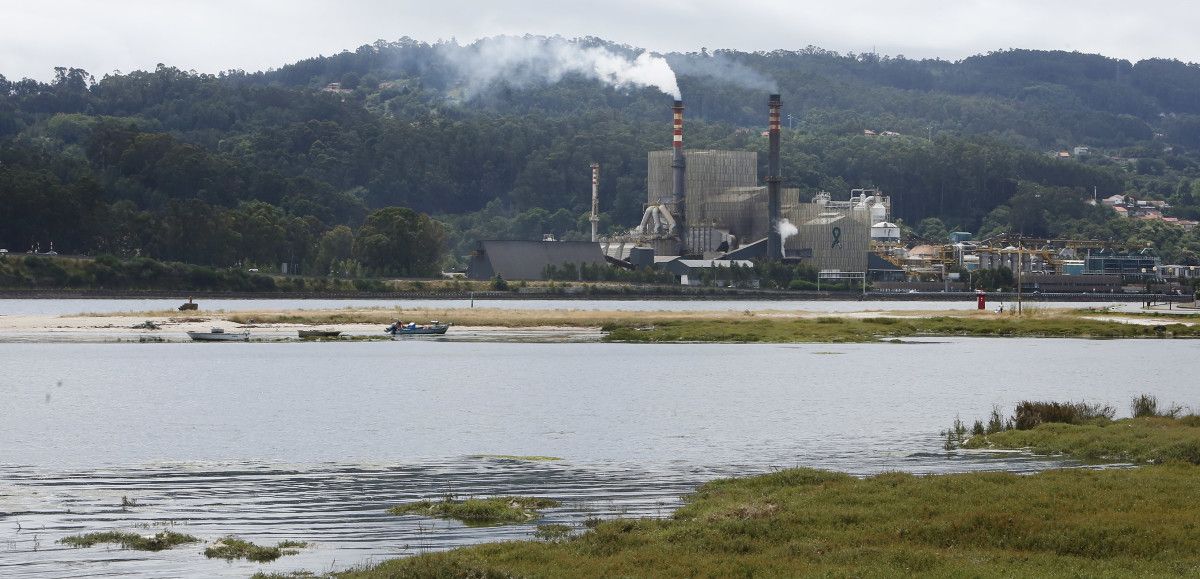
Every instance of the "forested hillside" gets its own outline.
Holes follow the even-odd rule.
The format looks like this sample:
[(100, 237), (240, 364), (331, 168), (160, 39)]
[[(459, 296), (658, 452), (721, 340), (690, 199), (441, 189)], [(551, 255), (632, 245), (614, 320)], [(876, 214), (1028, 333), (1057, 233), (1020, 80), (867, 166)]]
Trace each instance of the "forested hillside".
[[(311, 273), (364, 271), (392, 275), (430, 274), (462, 254), (471, 240), (485, 237), (536, 238), (547, 231), (569, 238), (585, 232), (592, 160), (603, 165), (601, 192), (605, 228), (634, 225), (643, 207), (647, 151), (669, 147), (669, 97), (652, 87), (613, 86), (570, 72), (548, 82), (526, 74), (477, 79), (469, 66), (480, 47), (422, 43), (405, 39), (297, 62), (271, 71), (198, 74), (161, 65), (155, 70), (94, 77), (85, 71), (62, 67), (50, 83), (0, 78), (0, 247), (21, 251), (53, 242), (59, 253), (139, 255), (211, 265), (292, 263)], [(1012, 50), (952, 62), (840, 54), (813, 49), (761, 53), (722, 51), (667, 55), (688, 106), (687, 146), (765, 150), (766, 93), (777, 88), (785, 101), (784, 183), (811, 193), (877, 185), (893, 196), (897, 217), (927, 236), (952, 228), (980, 232), (1021, 231), (1029, 235), (1081, 235), (1155, 245), (1168, 260), (1200, 264), (1200, 235), (1165, 223), (1115, 219), (1109, 209), (1084, 205), (1085, 200), (1120, 193), (1171, 202), (1173, 216), (1200, 217), (1200, 67), (1171, 60), (1126, 61), (1074, 53)], [(633, 56), (634, 49), (585, 38), (577, 43)], [(1046, 153), (1088, 146), (1087, 156), (1057, 159)], [(899, 133), (891, 136), (864, 136), (864, 130)]]

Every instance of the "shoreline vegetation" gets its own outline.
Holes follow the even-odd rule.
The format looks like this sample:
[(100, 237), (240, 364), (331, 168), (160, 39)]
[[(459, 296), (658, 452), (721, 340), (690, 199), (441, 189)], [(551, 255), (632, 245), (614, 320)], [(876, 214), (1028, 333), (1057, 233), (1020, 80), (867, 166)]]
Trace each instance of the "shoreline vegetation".
[(439, 501), (425, 500), (393, 506), (387, 512), (393, 515), (417, 515), (426, 517), (458, 520), (468, 526), (491, 526), (509, 523), (522, 523), (540, 518), (542, 509), (558, 507), (562, 503), (550, 499), (534, 497), (505, 496), (461, 499), (451, 496), (445, 496)]
[(461, 309), (397, 309), (272, 312), (241, 312), (223, 315), (230, 321), (243, 324), (387, 324), (398, 316), (408, 319), (442, 319), (466, 326), (547, 327), (600, 327), (608, 342), (814, 343), (861, 343), (900, 338), (927, 337), (1052, 337), (1077, 338), (1200, 338), (1200, 325), (1179, 322), (1192, 319), (1186, 315), (1153, 323), (1130, 323), (1114, 319), (1097, 319), (1089, 316), (1105, 314), (1085, 309), (1035, 311), (1022, 316), (973, 311), (951, 312), (862, 312), (828, 313), (769, 311), (622, 312), (573, 310), (514, 310), (489, 308)]
[(231, 536), (227, 536), (220, 539), (203, 551), (204, 556), (211, 559), (215, 558), (224, 559), (230, 561), (237, 559), (245, 559), (252, 562), (271, 562), (283, 556), (298, 554), (300, 549), (310, 546), (307, 542), (288, 540), (282, 541), (273, 546), (258, 545), (248, 541)]
[(969, 431), (959, 420), (947, 433), (947, 448), (1007, 450), (1025, 450), (1039, 455), (1066, 456), (1090, 462), (1126, 462), (1136, 464), (1186, 463), (1200, 466), (1200, 414), (1185, 414), (1182, 406), (1175, 404), (1161, 405), (1156, 397), (1144, 393), (1131, 401), (1129, 418), (1114, 419), (1117, 410), (1110, 406), (1080, 402), (1069, 403), (1024, 401), (1017, 405), (1014, 416), (1002, 421), (998, 409), (994, 409), (986, 425), (979, 419)]
[[(204, 541), (194, 536), (164, 529), (152, 535), (118, 531), (104, 531), (68, 536), (60, 539), (59, 543), (76, 548), (86, 548), (104, 544), (112, 544), (124, 549), (156, 552), (173, 548), (180, 545), (199, 543)], [(280, 542), (274, 546), (262, 546), (231, 536), (221, 538), (206, 548), (203, 553), (206, 558), (219, 558), (227, 560), (244, 559), (255, 562), (269, 562), (286, 555), (299, 554), (299, 550), (310, 545), (306, 542), (288, 540)]]
[(1150, 325), (1091, 319), (1078, 316), (995, 317), (989, 318), (945, 315), (930, 317), (878, 317), (860, 318), (824, 316), (810, 319), (730, 320), (722, 321), (694, 320), (633, 324), (623, 322), (604, 324), (605, 341), (620, 342), (815, 343), (862, 343), (906, 338), (971, 337), (1102, 338), (1200, 338), (1200, 326), (1172, 323)]
[[(923, 293), (831, 290), (731, 288), (613, 280), (541, 281), (470, 280), (463, 278), (418, 278), (306, 276), (261, 272), (254, 268), (221, 268), (141, 257), (121, 259), (105, 254), (97, 257), (0, 254), (0, 298), (185, 298), (190, 296), (202, 299), (234, 298), (383, 299), (653, 299), (791, 300), (974, 301), (975, 291)], [(1157, 302), (1193, 302), (1194, 295), (1104, 293), (1028, 294), (1023, 297), (1030, 303), (1041, 301), (1073, 301), (1077, 302), (1118, 301), (1135, 303), (1151, 299)], [(1018, 296), (1013, 292), (988, 292), (990, 302), (1013, 302)]]
[(146, 551), (159, 551), (172, 548), (179, 545), (202, 542), (197, 537), (168, 530), (164, 530), (151, 535), (145, 535), (131, 532), (111, 531), (95, 532), (65, 537), (58, 542), (76, 548), (84, 548), (91, 547), (101, 544), (114, 544), (126, 549)]
[(368, 565), (335, 575), (347, 579), (369, 579), (418, 576), (465, 577), (520, 576), (555, 577), (637, 576), (652, 568), (658, 576), (932, 575), (995, 576), (1032, 575), (1108, 576), (1185, 575), (1200, 573), (1200, 508), (1187, 498), (1200, 494), (1200, 454), (1148, 451), (1152, 449), (1200, 449), (1200, 415), (1183, 415), (1180, 406), (1159, 407), (1155, 398), (1145, 395), (1134, 400), (1131, 417), (1114, 421), (1113, 407), (1076, 403), (1023, 402), (1011, 418), (1000, 418), (998, 409), (988, 422), (999, 430), (967, 438), (967, 448), (1028, 449), (1084, 459), (1132, 460), (1149, 466), (1105, 469), (1055, 469), (1029, 475), (989, 472), (918, 476), (899, 472), (863, 477), (801, 467), (758, 476), (711, 481), (701, 486), (669, 519), (618, 519), (589, 522), (582, 527), (534, 533), (534, 540), (490, 543)]
[(768, 344), (902, 342), (911, 339), (989, 337), (1112, 339), (1147, 339), (1200, 338), (1200, 315), (1164, 312), (1157, 316), (1125, 315), (1102, 308), (1029, 308), (1021, 315), (973, 310), (877, 310), (826, 312), (797, 310), (689, 311), (617, 311), (559, 309), (351, 307), (337, 309), (179, 312), (172, 310), (55, 315), (7, 316), (0, 325), (0, 340), (39, 341), (168, 341), (182, 330), (222, 326), (229, 330), (249, 329), (261, 341), (297, 341), (296, 330), (314, 327), (341, 331), (338, 341), (379, 339), (381, 328), (397, 320), (413, 321), (442, 320), (458, 328), (438, 340), (527, 341), (555, 342), (576, 340), (627, 343), (760, 343)]

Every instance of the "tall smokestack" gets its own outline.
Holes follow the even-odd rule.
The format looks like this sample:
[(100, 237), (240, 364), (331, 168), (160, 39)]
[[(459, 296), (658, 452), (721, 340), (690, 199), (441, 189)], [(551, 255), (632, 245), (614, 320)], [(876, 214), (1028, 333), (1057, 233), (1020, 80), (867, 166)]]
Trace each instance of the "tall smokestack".
[(781, 178), (780, 143), (781, 133), (780, 128), (781, 96), (773, 93), (769, 98), (769, 145), (767, 187), (768, 191), (768, 240), (767, 249), (768, 259), (779, 260), (783, 258), (782, 236), (779, 230), (780, 214), (780, 194)]
[[(673, 104), (673, 157), (671, 165), (673, 170), (673, 198), (681, 244), (685, 238), (686, 221), (685, 208), (686, 187), (685, 182), (685, 161), (683, 149), (683, 114), (684, 108), (682, 100), (675, 100)], [(686, 248), (682, 248), (681, 253), (686, 252)]]
[(591, 210), (591, 240), (593, 243), (598, 241), (597, 229), (599, 220), (598, 215), (598, 190), (600, 165), (595, 162), (591, 163), (592, 175), (592, 187)]

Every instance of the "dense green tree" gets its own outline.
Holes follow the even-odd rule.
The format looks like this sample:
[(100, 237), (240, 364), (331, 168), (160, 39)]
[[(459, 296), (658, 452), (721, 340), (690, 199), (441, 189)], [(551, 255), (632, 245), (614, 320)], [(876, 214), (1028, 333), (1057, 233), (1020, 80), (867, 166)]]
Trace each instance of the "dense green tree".
[(941, 220), (935, 217), (931, 217), (922, 220), (917, 227), (917, 236), (932, 243), (948, 243), (949, 231)]
[(428, 276), (437, 274), (445, 244), (445, 234), (441, 224), (425, 215), (403, 207), (389, 207), (370, 213), (355, 239), (354, 250), (355, 257), (372, 271), (383, 275)]
[(320, 274), (331, 273), (334, 269), (334, 264), (348, 260), (353, 257), (354, 235), (351, 229), (344, 225), (338, 225), (325, 232), (320, 239), (314, 263), (314, 273)]

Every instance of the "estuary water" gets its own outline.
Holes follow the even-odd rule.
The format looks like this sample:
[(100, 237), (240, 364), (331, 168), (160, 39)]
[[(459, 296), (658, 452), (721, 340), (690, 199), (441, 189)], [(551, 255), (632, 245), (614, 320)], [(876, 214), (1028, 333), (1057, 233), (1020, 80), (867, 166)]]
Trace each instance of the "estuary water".
[[(1131, 397), (1145, 391), (1188, 406), (1199, 402), (1191, 380), (1195, 341), (957, 339), (925, 343), (833, 345), (643, 345), (592, 343), (534, 344), (420, 342), (193, 344), (0, 344), (0, 577), (130, 576), (247, 576), (256, 571), (327, 570), (463, 544), (532, 536), (534, 524), (470, 529), (456, 522), (386, 514), (389, 505), (440, 496), (538, 495), (563, 501), (539, 522), (578, 525), (589, 517), (668, 516), (684, 495), (706, 480), (801, 465), (865, 475), (890, 470), (931, 473), (986, 469), (1026, 471), (1069, 464), (1024, 456), (944, 451), (938, 432), (959, 416), (968, 421), (1025, 398), (1108, 402), (1123, 410)], [(57, 543), (64, 535), (112, 529), (149, 533), (164, 527), (212, 541), (230, 534), (263, 544), (294, 538), (314, 545), (269, 564), (207, 560), (198, 544), (152, 554), (105, 547), (73, 549)], [(528, 461), (494, 455), (541, 455), (562, 460)]]
[[(197, 299), (202, 312), (229, 312), (253, 310), (306, 310), (356, 308), (446, 309), (475, 307), (482, 308), (550, 310), (650, 311), (750, 311), (769, 310), (828, 312), (847, 312), (873, 310), (924, 310), (943, 311), (976, 309), (976, 299), (972, 296), (957, 301), (857, 300), (655, 300), (517, 299), (493, 300), (445, 299), (388, 300), (372, 299)], [(109, 313), (175, 310), (185, 300), (181, 299), (0, 299), (0, 316), (54, 315), (59, 316), (83, 313)], [(1142, 304), (1135, 302), (1026, 302), (1027, 307), (1046, 308), (1090, 308), (1137, 309)], [(1000, 302), (990, 303), (993, 309)]]

